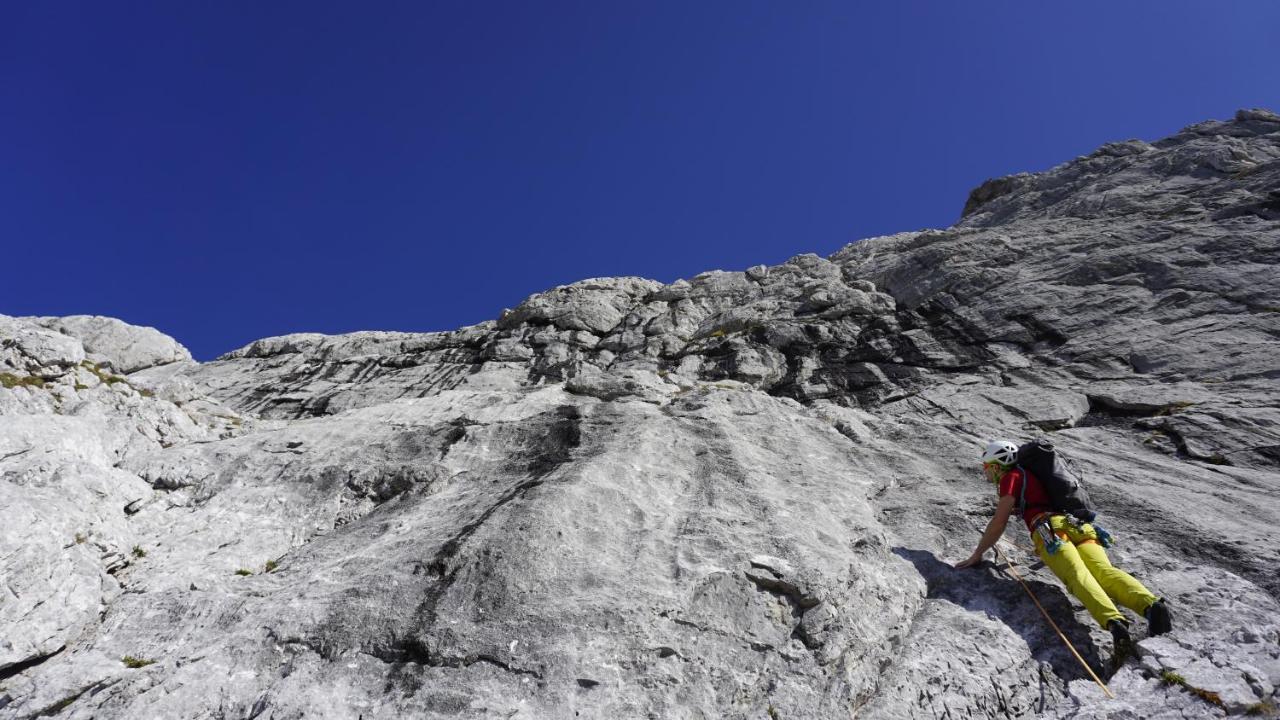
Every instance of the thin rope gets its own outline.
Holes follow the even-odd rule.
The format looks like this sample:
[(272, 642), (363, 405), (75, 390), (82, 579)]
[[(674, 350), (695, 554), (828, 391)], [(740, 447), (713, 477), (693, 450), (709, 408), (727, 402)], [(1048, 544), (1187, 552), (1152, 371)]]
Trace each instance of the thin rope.
[(1106, 684), (1102, 681), (1074, 647), (1040, 602), (1035, 594), (1014, 568), (1013, 562), (1002, 552), (997, 544), (994, 548), (997, 554), (1007, 566), (1009, 570), (1030, 596), (1045, 618), (1082, 666), (1110, 699), (1116, 697)]

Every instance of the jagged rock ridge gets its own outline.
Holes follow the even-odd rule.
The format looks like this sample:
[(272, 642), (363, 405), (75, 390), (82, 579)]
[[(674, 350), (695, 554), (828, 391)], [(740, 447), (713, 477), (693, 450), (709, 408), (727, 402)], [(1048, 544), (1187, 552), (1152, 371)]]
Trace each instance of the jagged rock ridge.
[[(1176, 717), (1265, 711), (1280, 686), (1277, 551), (1280, 444), (1276, 352), (1280, 344), (1280, 116), (1243, 110), (1231, 121), (1202, 123), (1157, 143), (1120, 142), (1042, 173), (990, 180), (972, 193), (957, 226), (858, 241), (827, 259), (804, 255), (777, 266), (704, 274), (668, 285), (638, 278), (592, 279), (536, 295), (495, 321), (443, 334), (365, 333), (268, 338), (202, 365), (166, 336), (105, 318), (0, 318), (0, 569), (0, 717), (941, 717), (1006, 715)], [(1141, 642), (1145, 655), (1108, 678), (1120, 699), (1105, 701), (1015, 584), (996, 568), (959, 572), (948, 565), (970, 551), (993, 498), (973, 462), (982, 437), (1049, 433), (1082, 467), (1120, 545), (1113, 555), (1174, 605), (1176, 632)], [(1023, 530), (1009, 529), (1006, 548), (1089, 661), (1103, 669), (1110, 641), (1030, 555)]]

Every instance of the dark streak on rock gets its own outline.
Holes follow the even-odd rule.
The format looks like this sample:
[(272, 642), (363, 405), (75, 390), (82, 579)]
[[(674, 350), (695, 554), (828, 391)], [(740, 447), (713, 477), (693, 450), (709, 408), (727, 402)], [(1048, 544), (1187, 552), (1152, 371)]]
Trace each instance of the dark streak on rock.
[(485, 653), (468, 654), (461, 656), (447, 656), (434, 653), (418, 638), (405, 638), (388, 648), (376, 649), (367, 653), (386, 663), (399, 665), (410, 664), (428, 667), (463, 669), (479, 663), (487, 664), (509, 673), (543, 679), (543, 673), (537, 670), (516, 667), (494, 655)]
[(66, 646), (63, 646), (51, 653), (36, 656), (14, 663), (0, 667), (0, 681), (4, 681), (35, 667), (49, 660), (56, 656), (64, 650)]
[(534, 436), (529, 456), (523, 461), (530, 477), (509, 490), (501, 496), (474, 520), (466, 524), (441, 547), (427, 566), (429, 571), (441, 578), (453, 576), (448, 570), (448, 565), (466, 540), (480, 528), (490, 517), (504, 506), (522, 496), (528, 491), (540, 485), (549, 474), (572, 458), (573, 451), (579, 446), (581, 439), (579, 411), (576, 407), (567, 405), (557, 408), (554, 417), (547, 426), (545, 434)]

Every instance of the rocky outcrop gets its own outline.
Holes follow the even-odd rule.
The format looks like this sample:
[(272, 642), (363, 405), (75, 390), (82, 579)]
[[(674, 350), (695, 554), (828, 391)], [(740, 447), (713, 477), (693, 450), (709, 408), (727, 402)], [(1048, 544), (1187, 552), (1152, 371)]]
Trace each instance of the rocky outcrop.
[(117, 319), (98, 316), (68, 316), (58, 317), (24, 318), (32, 324), (59, 332), (78, 341), (90, 361), (118, 372), (127, 373), (171, 363), (193, 360), (190, 353), (176, 341), (152, 328), (129, 325)]
[(129, 458), (173, 447), (231, 437), (244, 429), (244, 417), (200, 392), (183, 396), (170, 390), (160, 395), (147, 384), (117, 370), (191, 358), (181, 346), (156, 331), (102, 318), (0, 318), (0, 504), (6, 517), (0, 525), (0, 555), (4, 588), (0, 606), (0, 678), (22, 675), (49, 658), (59, 656), (85, 632), (97, 631), (104, 613), (122, 593), (118, 573), (134, 561), (140, 538), (131, 516), (154, 499), (155, 492), (140, 477), (119, 468)]
[[(539, 293), (494, 321), (446, 333), (367, 333), (270, 337), (201, 365), (163, 335), (102, 318), (0, 318), (0, 501), (9, 519), (0, 529), (0, 717), (716, 717), (1205, 716), (1269, 711), (1280, 685), (1278, 503), (1280, 298), (1280, 116), (1244, 110), (1231, 121), (1203, 123), (1157, 143), (1115, 143), (1046, 172), (991, 181), (974, 191), (957, 226), (858, 241), (826, 259), (804, 254), (778, 266), (708, 273), (667, 285), (637, 278), (593, 279)], [(1010, 527), (1003, 548), (1088, 661), (1106, 676), (1118, 699), (1108, 700), (1090, 681), (1002, 566), (958, 571), (994, 501), (974, 462), (982, 438), (1049, 434), (1083, 471), (1119, 545), (1112, 554), (1174, 607), (1175, 632), (1141, 641), (1142, 657), (1110, 671), (1110, 639), (1031, 555), (1024, 530)]]

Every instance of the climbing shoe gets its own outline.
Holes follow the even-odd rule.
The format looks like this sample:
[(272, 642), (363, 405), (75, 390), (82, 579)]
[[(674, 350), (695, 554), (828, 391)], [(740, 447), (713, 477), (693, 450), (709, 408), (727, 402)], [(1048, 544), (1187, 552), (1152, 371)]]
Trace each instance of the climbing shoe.
[(1126, 623), (1112, 619), (1107, 626), (1113, 637), (1113, 651), (1112, 664), (1113, 670), (1118, 668), (1127, 660), (1135, 655), (1136, 649)]
[(1144, 615), (1148, 622), (1148, 636), (1157, 636), (1171, 631), (1171, 617), (1168, 608), (1163, 599), (1159, 599), (1150, 605), (1144, 613)]

